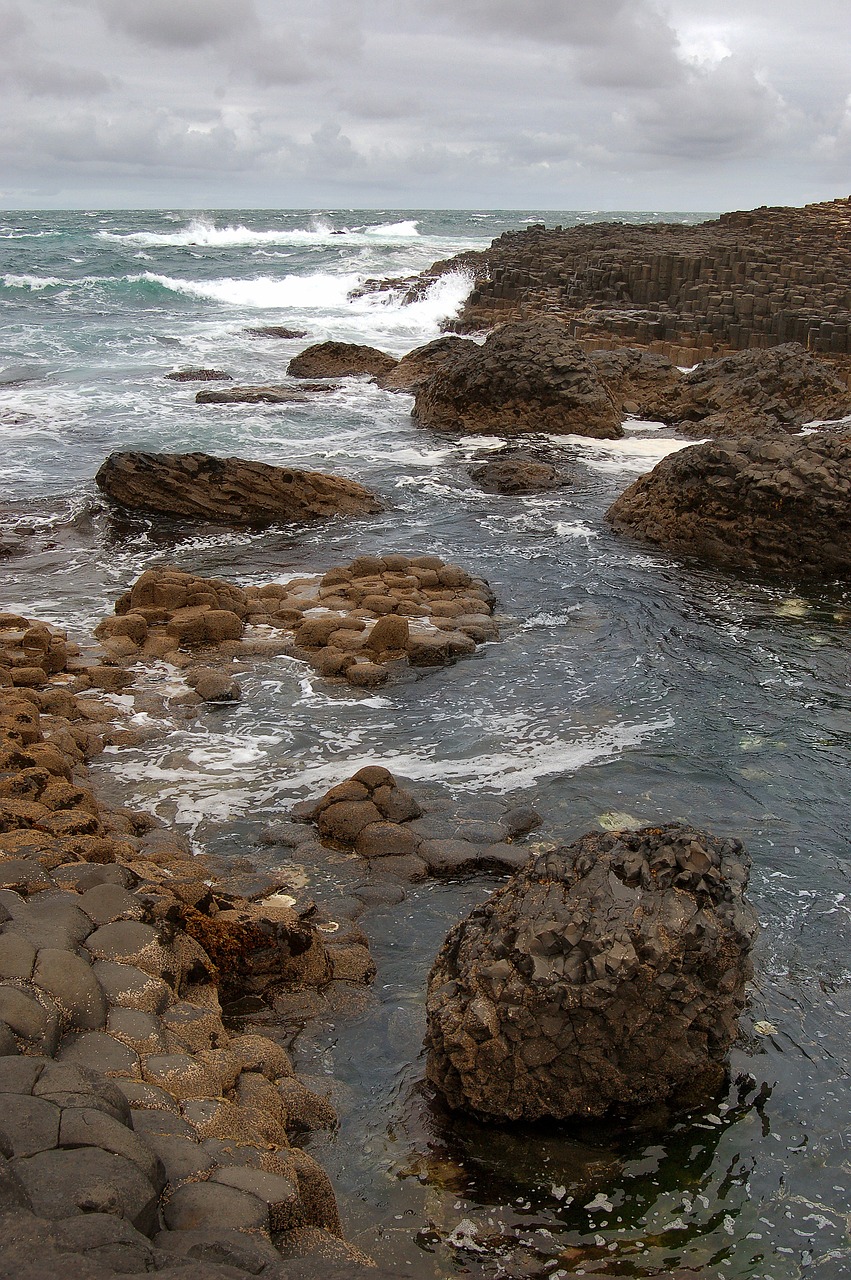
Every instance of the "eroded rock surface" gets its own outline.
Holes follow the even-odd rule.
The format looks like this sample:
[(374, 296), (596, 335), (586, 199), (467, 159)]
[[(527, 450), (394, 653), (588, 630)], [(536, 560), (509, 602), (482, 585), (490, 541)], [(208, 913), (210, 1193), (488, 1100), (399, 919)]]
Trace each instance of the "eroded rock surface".
[(505, 446), (469, 468), (469, 474), (481, 489), (487, 492), (511, 495), (520, 495), (550, 491), (571, 483), (572, 478), (563, 462), (554, 451), (547, 451), (519, 446)]
[(674, 424), (685, 434), (694, 436), (719, 435), (742, 437), (772, 433), (794, 433), (807, 422), (851, 416), (851, 392), (827, 363), (815, 360), (799, 343), (787, 343), (768, 350), (743, 351), (715, 360), (704, 361), (687, 373), (666, 392), (661, 382), (655, 403), (657, 415)]
[(851, 435), (817, 434), (807, 436), (708, 441), (671, 454), (623, 493), (605, 514), (615, 531), (646, 540), (680, 555), (692, 555), (721, 566), (788, 574), (800, 577), (846, 577), (851, 569)]
[(755, 913), (743, 898), (749, 863), (739, 841), (719, 840), (688, 827), (672, 826), (587, 835), (571, 846), (540, 855), (450, 932), (432, 968), (428, 991), (427, 1074), (452, 1107), (503, 1120), (571, 1119), (665, 1103), (692, 1106), (709, 1099), (725, 1080), (727, 1053), (734, 1039), (751, 969), (749, 955), (756, 931)]
[(312, 393), (327, 393), (337, 388), (326, 383), (306, 383), (299, 385), (285, 384), (247, 385), (236, 385), (222, 389), (201, 390), (197, 393), (195, 399), (197, 404), (298, 404), (307, 403)]
[(419, 424), (440, 430), (509, 435), (531, 432), (571, 433), (600, 438), (616, 438), (621, 435), (620, 414), (609, 391), (579, 345), (570, 338), (567, 328), (557, 320), (542, 319), (508, 324), (496, 329), (482, 346), (471, 342), (466, 350), (457, 349), (451, 358), (416, 388), (414, 415)]
[(466, 355), (475, 344), (471, 340), (450, 336), (444, 336), (413, 350), (402, 357), (392, 370), (378, 378), (379, 383), (384, 389), (398, 391), (413, 392), (433, 374), (447, 367), (457, 358)]
[(332, 341), (327, 341), (308, 347), (290, 361), (287, 369), (288, 375), (299, 378), (329, 378), (365, 375), (378, 379), (396, 367), (396, 358), (373, 347), (366, 345)]
[(183, 518), (229, 525), (257, 525), (318, 519), (340, 514), (358, 515), (378, 512), (382, 508), (377, 498), (360, 484), (346, 478), (276, 466), (238, 458), (221, 458), (198, 452), (187, 454), (156, 454), (136, 452), (115, 452), (105, 460), (95, 478), (98, 487), (114, 501), (130, 509), (152, 511)]
[(208, 368), (193, 368), (173, 371), (164, 375), (167, 379), (178, 382), (209, 381), (233, 381), (232, 376), (225, 371)]

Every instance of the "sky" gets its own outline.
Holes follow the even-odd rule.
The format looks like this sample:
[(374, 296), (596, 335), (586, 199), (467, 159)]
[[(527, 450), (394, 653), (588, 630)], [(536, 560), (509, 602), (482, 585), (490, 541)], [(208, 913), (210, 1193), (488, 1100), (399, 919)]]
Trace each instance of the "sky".
[(0, 0), (0, 208), (490, 208), (720, 211), (766, 204), (801, 204), (851, 193), (851, 0), (478, 0), (89, 0)]

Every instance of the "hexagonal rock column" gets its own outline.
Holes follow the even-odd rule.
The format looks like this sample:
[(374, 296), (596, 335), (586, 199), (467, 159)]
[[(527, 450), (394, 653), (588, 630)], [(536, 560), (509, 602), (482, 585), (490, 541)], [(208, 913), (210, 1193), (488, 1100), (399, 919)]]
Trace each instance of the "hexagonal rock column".
[(571, 846), (540, 855), (449, 933), (431, 971), (428, 990), (427, 1074), (452, 1107), (503, 1120), (588, 1118), (658, 1103), (692, 1106), (708, 1099), (726, 1080), (726, 1055), (734, 1039), (751, 969), (749, 954), (757, 929), (755, 914), (743, 898), (749, 863), (741, 844), (674, 825), (586, 836)]

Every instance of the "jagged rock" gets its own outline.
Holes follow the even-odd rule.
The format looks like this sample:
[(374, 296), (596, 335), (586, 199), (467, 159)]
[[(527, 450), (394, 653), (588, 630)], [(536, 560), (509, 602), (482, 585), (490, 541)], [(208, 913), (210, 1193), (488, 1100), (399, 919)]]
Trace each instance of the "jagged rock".
[(204, 381), (232, 381), (232, 376), (222, 370), (203, 368), (178, 370), (165, 374), (167, 379), (179, 382)]
[(675, 424), (684, 434), (694, 436), (720, 435), (742, 437), (770, 433), (794, 433), (807, 422), (840, 418), (851, 414), (851, 391), (826, 363), (816, 360), (798, 343), (787, 343), (767, 350), (749, 350), (703, 362), (682, 377), (678, 384), (658, 399), (654, 416)]
[(397, 362), (395, 358), (373, 347), (366, 345), (332, 341), (326, 341), (307, 348), (289, 362), (287, 373), (291, 376), (301, 378), (330, 378), (346, 376), (366, 375), (377, 378), (387, 374), (396, 367)]
[(274, 404), (305, 403), (309, 398), (307, 393), (330, 392), (336, 388), (325, 383), (307, 383), (297, 386), (286, 384), (250, 385), (238, 385), (221, 389), (199, 391), (195, 398), (197, 404)]
[(587, 835), (571, 846), (540, 855), (450, 932), (435, 961), (428, 984), (427, 1073), (451, 1107), (502, 1120), (591, 1117), (657, 1103), (696, 1105), (707, 1100), (722, 1085), (751, 969), (749, 955), (756, 931), (755, 915), (743, 897), (749, 863), (739, 841), (721, 840), (673, 823), (667, 827)]
[(588, 352), (588, 357), (622, 412), (638, 417), (654, 419), (657, 415), (659, 404), (680, 386), (683, 379), (682, 371), (666, 356), (632, 347), (621, 347), (614, 349)]
[(422, 425), (441, 430), (510, 435), (530, 432), (569, 433), (600, 438), (616, 438), (622, 435), (619, 411), (595, 368), (561, 321), (544, 319), (505, 324), (491, 334), (483, 346), (470, 342), (468, 350), (460, 351), (417, 387), (413, 416)]
[(804, 576), (845, 577), (851, 568), (851, 435), (812, 434), (808, 436), (709, 441), (669, 455), (648, 474), (635, 482), (609, 509), (605, 517), (617, 532), (640, 538), (681, 555), (695, 556), (721, 566)]
[(456, 357), (462, 356), (476, 345), (470, 340), (452, 336), (444, 336), (413, 350), (400, 359), (393, 369), (378, 378), (379, 385), (386, 390), (400, 391), (414, 393), (421, 384), (435, 373), (449, 366)]
[(344, 478), (280, 467), (237, 458), (220, 458), (202, 453), (182, 454), (156, 454), (117, 452), (108, 456), (95, 477), (98, 487), (115, 501), (126, 507), (228, 525), (266, 524), (316, 519), (338, 514), (356, 515), (377, 512), (381, 507), (375, 496), (358, 483)]
[(285, 340), (294, 339), (299, 339), (308, 336), (306, 331), (293, 329), (283, 326), (266, 326), (248, 327), (243, 331), (250, 336)]

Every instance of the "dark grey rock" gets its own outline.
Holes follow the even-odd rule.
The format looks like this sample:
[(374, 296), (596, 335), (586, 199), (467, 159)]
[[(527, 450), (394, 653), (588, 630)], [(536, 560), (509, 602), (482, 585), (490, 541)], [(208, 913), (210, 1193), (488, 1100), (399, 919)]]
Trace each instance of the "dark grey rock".
[(100, 1111), (89, 1108), (65, 1108), (62, 1113), (58, 1143), (59, 1147), (96, 1147), (131, 1160), (159, 1193), (165, 1184), (165, 1178), (162, 1166), (155, 1152), (132, 1129)]
[[(0, 1213), (4, 1214), (10, 1211), (18, 1209), (31, 1209), (32, 1205), (26, 1188), (7, 1158), (0, 1156)], [(4, 1248), (6, 1242), (4, 1234), (3, 1240)], [(0, 1257), (4, 1249), (0, 1247)]]
[(147, 1273), (157, 1269), (158, 1258), (150, 1240), (125, 1220), (110, 1213), (88, 1213), (54, 1223), (51, 1233), (52, 1240), (58, 1250), (97, 1261), (121, 1274)]
[(15, 1055), (19, 1053), (19, 1049), (18, 1044), (13, 1032), (5, 1022), (0, 1021), (0, 1057), (10, 1055)]
[(135, 1077), (140, 1075), (140, 1061), (138, 1053), (127, 1045), (105, 1032), (93, 1031), (66, 1036), (63, 1040), (57, 1057), (58, 1061), (67, 1062), (101, 1071), (105, 1074)]
[(74, 952), (43, 947), (38, 953), (32, 980), (36, 986), (47, 992), (55, 1001), (66, 1023), (79, 1029), (94, 1029), (103, 1027), (106, 1020), (107, 1008), (106, 998), (89, 964)]
[(517, 806), (508, 810), (500, 816), (499, 822), (504, 829), (507, 836), (511, 838), (526, 834), (542, 825), (543, 820), (536, 810), (528, 806)]
[(143, 1011), (115, 1006), (109, 1012), (106, 1029), (109, 1034), (131, 1048), (138, 1054), (158, 1053), (166, 1051), (169, 1047), (161, 1021), (152, 1015)]
[(299, 1190), (296, 1176), (289, 1177), (243, 1166), (232, 1166), (219, 1169), (212, 1177), (211, 1184), (218, 1184), (247, 1193), (266, 1203), (268, 1209), (270, 1230), (274, 1232), (284, 1231), (294, 1225), (299, 1205)]
[(169, 987), (159, 978), (154, 977), (132, 964), (103, 960), (93, 964), (93, 971), (111, 1005), (143, 1010), (150, 1013), (162, 1013), (173, 1000), (173, 994)]
[(95, 925), (99, 926), (122, 919), (138, 919), (142, 914), (142, 905), (138, 897), (119, 884), (111, 883), (102, 883), (91, 887), (84, 892), (80, 900), (81, 907), (91, 918)]
[(13, 1161), (13, 1167), (27, 1190), (35, 1211), (48, 1218), (64, 1218), (83, 1213), (107, 1213), (123, 1217), (144, 1234), (150, 1234), (156, 1222), (159, 1199), (158, 1190), (142, 1173), (134, 1161), (94, 1147), (49, 1151), (30, 1157)]
[(2, 984), (0, 988), (0, 1020), (6, 1023), (18, 1039), (24, 1041), (35, 1053), (52, 1056), (58, 1046), (61, 1029), (61, 1021), (58, 1008), (47, 996), (31, 987), (26, 988)]
[(185, 1183), (176, 1189), (163, 1208), (163, 1218), (170, 1231), (220, 1229), (269, 1232), (269, 1208), (265, 1200), (238, 1188), (217, 1183)]
[(145, 965), (139, 962), (141, 958), (157, 949), (160, 944), (159, 935), (153, 927), (139, 921), (127, 920), (107, 924), (95, 930), (87, 940), (87, 948), (96, 959), (137, 965), (144, 969)]
[(45, 1057), (41, 1059), (30, 1056), (18, 1058), (3, 1055), (0, 1059), (0, 1094), (12, 1093), (17, 1094), (30, 1094), (48, 1061)]
[(61, 887), (72, 888), (83, 894), (93, 887), (104, 884), (114, 884), (129, 889), (136, 883), (137, 878), (130, 869), (118, 864), (68, 863), (53, 870), (52, 877)]
[(0, 936), (0, 979), (25, 982), (30, 980), (35, 965), (36, 949), (26, 937), (11, 928), (7, 928)]
[(281, 1269), (281, 1255), (269, 1241), (258, 1235), (248, 1235), (240, 1230), (211, 1227), (205, 1230), (185, 1230), (160, 1232), (154, 1239), (155, 1246), (163, 1252), (197, 1260), (199, 1263), (225, 1265), (250, 1275), (266, 1274), (268, 1269)]
[(61, 1112), (58, 1106), (44, 1099), (27, 1096), (18, 1096), (3, 1112), (2, 1120), (3, 1130), (12, 1147), (13, 1157), (29, 1156), (55, 1148), (58, 1144)]
[(163, 1166), (168, 1183), (173, 1187), (190, 1178), (195, 1178), (200, 1174), (205, 1173), (215, 1166), (216, 1162), (210, 1153), (205, 1150), (197, 1140), (174, 1134), (163, 1134), (151, 1133), (146, 1136), (146, 1141), (157, 1155)]
[(134, 1129), (146, 1142), (156, 1135), (184, 1137), (195, 1141), (195, 1130), (177, 1111), (152, 1108), (148, 1109), (133, 1109), (132, 1120)]
[(419, 847), (418, 856), (424, 860), (433, 875), (451, 875), (478, 868), (483, 846), (463, 839), (451, 839), (449, 840), (423, 840)]
[(49, 1062), (44, 1064), (32, 1091), (34, 1096), (45, 1097), (63, 1107), (90, 1107), (101, 1111), (126, 1124), (130, 1123), (131, 1113), (127, 1100), (113, 1081), (104, 1077), (100, 1071), (90, 1069), (82, 1065), (64, 1062)]
[(116, 1077), (112, 1082), (132, 1109), (134, 1115), (141, 1114), (143, 1110), (169, 1111), (179, 1115), (179, 1105), (171, 1094), (155, 1085), (139, 1080)]

